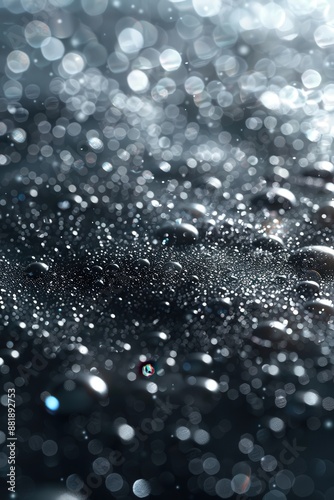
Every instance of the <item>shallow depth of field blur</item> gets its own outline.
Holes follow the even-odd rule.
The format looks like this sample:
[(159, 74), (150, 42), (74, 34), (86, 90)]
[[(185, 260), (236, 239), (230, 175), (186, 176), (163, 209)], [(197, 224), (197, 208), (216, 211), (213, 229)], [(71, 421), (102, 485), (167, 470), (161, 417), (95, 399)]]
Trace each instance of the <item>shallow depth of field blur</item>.
[[(334, 500), (333, 416), (334, 406), (334, 297), (334, 0), (0, 0), (0, 341), (1, 402), (0, 453), (1, 498), (29, 500), (90, 500), (151, 498), (193, 500), (216, 498), (243, 500)], [(7, 392), (16, 388), (16, 493), (8, 493)]]

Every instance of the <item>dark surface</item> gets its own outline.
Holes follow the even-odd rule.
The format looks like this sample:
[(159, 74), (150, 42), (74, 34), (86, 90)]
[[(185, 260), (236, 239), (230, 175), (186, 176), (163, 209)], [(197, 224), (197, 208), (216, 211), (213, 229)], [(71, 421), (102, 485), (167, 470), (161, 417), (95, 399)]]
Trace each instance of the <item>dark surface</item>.
[[(301, 6), (298, 16), (290, 3), (281, 4), (294, 23), (297, 36), (285, 39), (282, 30), (267, 27), (274, 22), (267, 12), (254, 14), (255, 3), (225, 2), (219, 16), (201, 17), (189, 2), (120, 2), (93, 16), (97, 3), (73, 2), (59, 10), (56, 1), (39, 8), (24, 2), (0, 9), (4, 47), (0, 129), (5, 126), (0, 145), (1, 328), (0, 343), (2, 394), (0, 467), (3, 497), (33, 500), (168, 498), (195, 500), (207, 498), (332, 500), (334, 496), (333, 418), (334, 266), (332, 137), (321, 120), (331, 121), (330, 94), (330, 46), (322, 48), (316, 31), (330, 13)], [(65, 54), (75, 52), (86, 60), (82, 73), (64, 74), (60, 58), (52, 62), (28, 44), (23, 28), (34, 19), (45, 22), (64, 45)], [(17, 497), (7, 496), (7, 390), (16, 387)], [(157, 41), (128, 54), (129, 68), (113, 74), (107, 57), (118, 50), (117, 37), (128, 26)], [(309, 100), (300, 106), (283, 96), (288, 84), (302, 90), (307, 69), (314, 69), (323, 79), (319, 89), (303, 89)], [(154, 61), (165, 48), (175, 48), (183, 57), (178, 71), (167, 71)], [(30, 66), (26, 72), (11, 73), (6, 56), (17, 49), (30, 56)], [(127, 85), (127, 74), (136, 68), (148, 75), (150, 88), (138, 93)], [(271, 110), (262, 94), (276, 85), (281, 91), (282, 107)], [(193, 95), (185, 92), (185, 81), (194, 75), (202, 79), (203, 91)], [(262, 20), (256, 29), (244, 29), (238, 22), (247, 14)], [(222, 84), (232, 97), (231, 105), (225, 107), (226, 94), (217, 101), (214, 87)], [(20, 82), (23, 96), (11, 97), (4, 83)], [(237, 59), (239, 70), (227, 65), (218, 58), (228, 55)], [(310, 122), (320, 136), (318, 143), (307, 136)], [(152, 377), (144, 376), (142, 368), (149, 362), (155, 368)], [(93, 114), (81, 113), (89, 101), (96, 106)], [(255, 77), (253, 90), (244, 82), (248, 74)], [(28, 98), (37, 88), (26, 88), (33, 83), (39, 88), (39, 97)], [(165, 92), (174, 81), (176, 91), (167, 96)], [(220, 25), (226, 38), (216, 35)], [(312, 115), (314, 101), (321, 102)], [(21, 143), (22, 129), (28, 135)], [(188, 33), (187, 24), (196, 23)]]

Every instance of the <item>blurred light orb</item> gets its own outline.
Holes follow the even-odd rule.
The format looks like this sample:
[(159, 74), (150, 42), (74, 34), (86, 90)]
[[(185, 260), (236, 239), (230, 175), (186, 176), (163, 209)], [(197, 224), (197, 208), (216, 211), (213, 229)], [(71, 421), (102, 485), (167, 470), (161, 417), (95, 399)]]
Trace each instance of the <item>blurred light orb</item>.
[(192, 76), (187, 79), (184, 84), (186, 92), (191, 95), (195, 95), (201, 93), (204, 89), (205, 85), (202, 79), (196, 76)]
[(199, 16), (204, 17), (209, 17), (217, 15), (220, 11), (222, 6), (222, 4), (221, 0), (192, 0), (192, 2), (194, 9)]
[(45, 400), (45, 406), (51, 411), (57, 411), (59, 408), (60, 404), (57, 398), (53, 396), (48, 396)]
[(43, 22), (35, 20), (30, 22), (26, 25), (24, 34), (27, 42), (30, 46), (35, 48), (39, 48), (45, 40), (51, 36), (51, 32), (49, 26)]
[(334, 27), (329, 25), (321, 25), (315, 30), (314, 34), (314, 38), (317, 45), (321, 48), (326, 48), (331, 46), (334, 45)]
[(41, 50), (43, 55), (46, 60), (51, 61), (57, 60), (63, 57), (65, 50), (64, 44), (58, 39), (54, 37), (48, 37), (43, 43), (41, 47)]
[(178, 51), (177, 51), (173, 49), (165, 49), (160, 55), (159, 60), (162, 67), (164, 69), (167, 71), (173, 71), (177, 70), (180, 66), (182, 62), (182, 59)]
[(139, 70), (134, 70), (129, 73), (129, 74), (127, 78), (127, 81), (130, 88), (135, 92), (141, 92), (146, 90), (149, 86), (149, 82), (148, 78), (145, 73)]
[(46, 4), (46, 0), (21, 0), (22, 7), (23, 7), (25, 11), (30, 13), (31, 14), (35, 14), (45, 9)]
[(63, 67), (67, 74), (74, 75), (81, 72), (84, 68), (85, 64), (83, 57), (79, 54), (72, 52), (68, 52), (63, 58), (62, 63)]
[(30, 61), (29, 56), (24, 52), (19, 50), (15, 50), (11, 52), (10, 52), (7, 58), (7, 65), (10, 70), (14, 73), (18, 74), (24, 72), (28, 69), (30, 65)]
[(104, 13), (108, 5), (108, 0), (81, 0), (82, 7), (83, 9), (86, 13), (87, 14), (91, 16), (96, 16)]
[(131, 54), (135, 53), (141, 50), (144, 44), (144, 39), (141, 33), (137, 30), (133, 28), (126, 28), (121, 31), (118, 37), (118, 42), (121, 49), (124, 53)]
[(271, 2), (261, 7), (259, 18), (263, 26), (268, 29), (276, 29), (280, 28), (285, 23), (286, 17), (284, 9), (275, 3)]
[(306, 70), (302, 75), (301, 77), (303, 85), (308, 89), (312, 89), (319, 86), (321, 84), (322, 78), (319, 72), (309, 69), (311, 70)]

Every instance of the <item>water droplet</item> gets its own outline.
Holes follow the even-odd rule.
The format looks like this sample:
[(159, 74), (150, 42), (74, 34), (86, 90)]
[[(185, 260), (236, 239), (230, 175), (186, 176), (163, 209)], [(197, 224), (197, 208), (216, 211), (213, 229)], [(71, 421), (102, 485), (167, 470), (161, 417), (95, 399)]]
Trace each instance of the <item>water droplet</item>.
[(309, 167), (302, 171), (303, 175), (306, 176), (324, 179), (324, 180), (328, 181), (332, 181), (334, 178), (334, 167), (332, 163), (328, 161), (319, 161), (314, 163), (311, 167)]
[(320, 317), (324, 319), (328, 319), (330, 317), (334, 316), (334, 307), (332, 302), (328, 300), (324, 299), (320, 299), (322, 300), (311, 300), (305, 303), (305, 309), (306, 309), (311, 312), (318, 317)]
[(113, 264), (109, 264), (106, 269), (106, 274), (111, 275), (111, 276), (117, 274), (120, 270), (120, 266), (115, 263), (111, 263)]
[(163, 271), (168, 274), (173, 275), (178, 275), (182, 270), (182, 266), (179, 262), (175, 261), (170, 261), (166, 263), (165, 263), (163, 267)]
[(320, 287), (318, 283), (314, 281), (301, 281), (296, 287), (297, 292), (301, 294), (302, 296), (307, 297), (315, 295), (320, 291)]
[(281, 250), (284, 249), (284, 244), (281, 238), (277, 236), (273, 235), (269, 236), (263, 236), (256, 238), (253, 242), (254, 247), (259, 248), (272, 252), (276, 252)]
[(297, 201), (295, 196), (292, 192), (287, 189), (283, 188), (270, 188), (255, 195), (252, 199), (252, 204), (259, 209), (264, 207), (269, 209), (278, 211), (283, 210), (285, 211), (290, 209), (297, 205)]
[(34, 262), (30, 264), (24, 269), (24, 274), (28, 277), (34, 279), (38, 278), (44, 275), (48, 272), (49, 268), (46, 264), (39, 262)]
[(325, 276), (334, 274), (334, 251), (332, 248), (324, 246), (316, 246), (309, 246), (303, 247), (297, 250), (290, 256), (288, 261), (300, 269), (306, 269), (313, 270), (317, 271), (320, 275)]
[(135, 270), (140, 271), (144, 271), (149, 269), (151, 264), (150, 265), (150, 261), (148, 259), (140, 258), (136, 260), (133, 262)]
[(198, 230), (192, 225), (187, 223), (183, 223), (177, 224), (178, 223), (169, 222), (160, 227), (157, 231), (157, 236), (164, 240), (166, 244), (170, 245), (177, 244), (189, 244), (194, 243), (198, 240), (199, 236)]
[(253, 331), (251, 339), (254, 344), (264, 347), (269, 348), (278, 346), (279, 341), (284, 340), (286, 333), (286, 328), (284, 324), (278, 321), (268, 321), (264, 322), (261, 322)]
[(208, 301), (204, 308), (204, 311), (206, 315), (210, 315), (213, 319), (215, 317), (218, 318), (222, 318), (229, 314), (231, 312), (232, 308), (232, 303), (230, 299), (228, 298), (218, 298), (216, 299), (212, 299)]

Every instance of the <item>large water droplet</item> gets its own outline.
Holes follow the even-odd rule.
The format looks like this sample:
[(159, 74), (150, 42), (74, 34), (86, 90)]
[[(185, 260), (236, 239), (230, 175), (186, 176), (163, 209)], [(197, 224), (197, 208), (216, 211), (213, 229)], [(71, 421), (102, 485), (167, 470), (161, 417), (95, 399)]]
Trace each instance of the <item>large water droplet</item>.
[(311, 166), (302, 171), (303, 175), (306, 176), (319, 178), (323, 179), (327, 181), (330, 181), (334, 179), (334, 167), (332, 163), (328, 161), (320, 161), (316, 162)]
[(252, 198), (252, 203), (255, 207), (260, 208), (267, 208), (271, 210), (277, 210), (275, 211), (283, 210), (285, 211), (290, 209), (297, 205), (297, 201), (295, 196), (292, 192), (287, 189), (283, 188), (275, 188), (277, 187), (268, 189), (257, 194)]
[(297, 250), (290, 256), (288, 261), (300, 269), (308, 269), (316, 271), (323, 276), (332, 275), (334, 274), (334, 251), (331, 247), (313, 245), (315, 246), (308, 246), (301, 248)]
[(320, 286), (317, 282), (313, 281), (307, 281), (309, 280), (305, 281), (301, 281), (296, 287), (296, 290), (301, 296), (308, 297), (318, 294), (319, 290), (320, 290)]
[(258, 345), (263, 347), (270, 348), (278, 345), (279, 341), (283, 340), (286, 335), (286, 328), (284, 324), (278, 321), (267, 321), (265, 322), (261, 322), (254, 330), (251, 339), (254, 343)]
[(281, 250), (284, 249), (284, 244), (281, 238), (277, 236), (273, 235), (269, 236), (261, 236), (255, 239), (253, 242), (254, 247), (259, 248), (272, 252), (276, 252)]
[(38, 278), (46, 274), (49, 269), (49, 268), (46, 264), (39, 262), (34, 262), (30, 264), (24, 269), (24, 274), (28, 277), (34, 279)]
[(177, 223), (169, 222), (160, 227), (157, 231), (157, 236), (163, 239), (164, 243), (168, 245), (177, 244), (189, 244), (194, 243), (198, 240), (199, 234), (197, 229), (193, 225), (186, 223)]
[(322, 318), (323, 319), (327, 319), (333, 316), (334, 316), (334, 307), (332, 302), (328, 300), (324, 299), (320, 299), (322, 300), (312, 300), (305, 303), (305, 308), (309, 311), (311, 312), (318, 317)]

